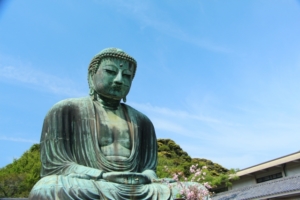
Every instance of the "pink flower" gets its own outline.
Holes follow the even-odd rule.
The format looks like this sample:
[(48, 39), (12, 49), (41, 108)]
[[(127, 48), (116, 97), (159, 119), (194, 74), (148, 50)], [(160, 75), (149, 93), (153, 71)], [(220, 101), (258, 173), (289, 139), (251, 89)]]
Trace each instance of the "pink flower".
[[(184, 181), (188, 181), (188, 178), (184, 176), (184, 172), (178, 172), (173, 174), (173, 179), (177, 182), (177, 186), (179, 190), (179, 195), (187, 200), (201, 200), (209, 195), (209, 192), (206, 188), (207, 188), (211, 188), (211, 186), (207, 182), (205, 183), (201, 183), (206, 187), (205, 189), (204, 187), (197, 184), (188, 184), (180, 181), (180, 179), (183, 179)], [(190, 172), (192, 173), (191, 178), (191, 182), (194, 182), (196, 179), (199, 184), (201, 180), (205, 178), (204, 176), (206, 176), (206, 172), (203, 172), (200, 168), (199, 169), (197, 163), (196, 165), (192, 165), (190, 168)], [(166, 165), (164, 169), (169, 171), (167, 172), (170, 172)], [(208, 167), (204, 166), (203, 165), (202, 169), (206, 169)], [(170, 183), (166, 185), (170, 186)]]
[(208, 182), (205, 182), (203, 185), (208, 188), (210, 188), (208, 189), (212, 188), (209, 184)]
[(201, 173), (201, 171), (197, 171), (199, 172), (196, 172), (194, 176), (199, 176)]
[(176, 174), (174, 174), (173, 177), (174, 180), (178, 181), (178, 175)]

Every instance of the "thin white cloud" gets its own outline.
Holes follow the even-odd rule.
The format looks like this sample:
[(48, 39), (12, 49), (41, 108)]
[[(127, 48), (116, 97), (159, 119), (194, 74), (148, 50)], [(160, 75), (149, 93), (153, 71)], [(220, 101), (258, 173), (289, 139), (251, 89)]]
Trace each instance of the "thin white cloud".
[(226, 135), (226, 131), (230, 132), (233, 130), (238, 130), (246, 128), (240, 124), (228, 122), (222, 119), (223, 120), (216, 119), (212, 117), (203, 116), (192, 113), (188, 113), (187, 111), (170, 109), (171, 108), (154, 106), (148, 103), (144, 104), (134, 102), (130, 103), (133, 107), (147, 114), (153, 122), (155, 128), (162, 131), (166, 131), (190, 137), (199, 139), (199, 138), (213, 141), (216, 135)]
[(221, 152), (220, 151), (220, 147), (218, 148), (212, 145), (205, 145), (207, 146), (199, 145), (193, 145), (189, 143), (185, 143), (183, 142), (180, 146), (186, 151), (187, 151), (192, 158), (203, 158), (208, 159), (223, 166), (227, 168), (234, 168), (238, 167), (241, 169), (252, 165), (258, 162), (255, 158), (255, 156), (252, 151), (251, 154), (244, 153), (244, 152), (240, 153), (230, 154), (225, 155)]
[[(233, 52), (229, 48), (216, 44), (212, 41), (206, 38), (205, 39), (198, 36), (193, 36), (192, 34), (188, 33), (182, 28), (177, 25), (171, 18), (167, 19), (164, 19), (165, 13), (157, 7), (154, 8), (154, 5), (149, 1), (141, 1), (135, 0), (127, 1), (115, 0), (111, 0), (108, 4), (113, 7), (118, 9), (121, 13), (125, 13), (127, 16), (131, 16), (137, 21), (141, 24), (142, 28), (146, 27), (150, 27), (160, 32), (169, 36), (183, 41), (188, 43), (213, 52), (224, 53), (228, 53)], [(104, 1), (97, 1), (102, 4), (108, 2)], [(203, 6), (199, 6), (199, 10), (203, 10)]]
[(161, 118), (157, 118), (153, 117), (154, 118), (151, 118), (153, 123), (155, 127), (155, 129), (157, 129), (161, 131), (165, 131), (175, 133), (186, 137), (190, 137), (199, 139), (203, 137), (199, 136), (200, 135), (196, 133), (187, 129), (183, 126), (185, 124), (180, 124), (172, 121)]
[(0, 136), (0, 140), (8, 141), (17, 142), (30, 143), (34, 143), (32, 144), (36, 143), (40, 143), (36, 140), (33, 140), (21, 138), (10, 137), (4, 136)]
[(134, 103), (129, 103), (134, 107), (141, 110), (148, 112), (153, 112), (157, 114), (173, 117), (185, 119), (192, 119), (204, 122), (215, 123), (222, 123), (220, 120), (208, 117), (201, 116), (190, 114), (188, 112), (180, 110), (174, 110), (164, 107), (162, 107), (154, 106), (148, 103), (147, 104), (143, 104), (132, 102)]
[(205, 141), (209, 141), (213, 142), (216, 134), (222, 134), (222, 131), (218, 133), (214, 127), (225, 127), (229, 126), (230, 127), (235, 125), (233, 125), (213, 118), (200, 116), (192, 113), (190, 115), (188, 112), (181, 110), (173, 110), (169, 108), (163, 107), (154, 106), (148, 103), (146, 104), (134, 103), (130, 103), (130, 105), (146, 114), (152, 121), (156, 130), (158, 135), (165, 134), (166, 133), (171, 134), (173, 133), (181, 137), (183, 136), (187, 138)]
[(188, 131), (181, 126), (177, 124), (167, 120), (159, 118), (152, 118), (153, 123), (155, 124), (155, 128), (163, 130), (172, 132), (181, 134), (182, 133), (186, 132)]
[[(220, 156), (210, 157), (210, 160), (223, 166), (229, 169), (233, 168), (236, 169), (238, 165), (238, 169), (243, 169), (253, 165), (258, 164), (257, 158), (255, 155), (251, 154), (240, 155), (238, 156), (231, 154), (233, 155), (227, 156), (222, 155)], [(262, 160), (261, 162), (263, 162)]]
[(6, 66), (0, 65), (0, 81), (11, 81), (15, 83), (22, 83), (22, 86), (32, 87), (46, 91), (56, 94), (60, 94), (71, 97), (82, 96), (87, 95), (82, 92), (77, 90), (75, 83), (71, 80), (62, 78), (39, 71), (33, 68), (27, 67)]
[[(189, 112), (181, 110), (175, 110), (165, 107), (154, 106), (150, 104), (131, 103), (129, 104), (143, 112), (152, 120), (158, 136), (169, 137), (174, 139), (177, 138), (177, 143), (193, 157), (206, 158), (225, 166), (229, 168), (236, 167), (243, 168), (277, 157), (273, 155), (281, 156), (282, 154), (286, 154), (297, 151), (297, 143), (300, 139), (300, 135), (298, 134), (299, 126), (295, 121), (296, 118), (272, 118), (264, 116), (258, 119), (263, 113), (263, 110), (247, 117), (247, 119), (241, 119), (239, 114), (235, 115), (221, 110), (217, 110), (210, 106), (209, 113), (213, 113), (212, 117), (197, 116), (197, 110), (193, 112)], [(219, 116), (215, 120), (214, 116)], [(228, 119), (230, 123), (225, 123)]]

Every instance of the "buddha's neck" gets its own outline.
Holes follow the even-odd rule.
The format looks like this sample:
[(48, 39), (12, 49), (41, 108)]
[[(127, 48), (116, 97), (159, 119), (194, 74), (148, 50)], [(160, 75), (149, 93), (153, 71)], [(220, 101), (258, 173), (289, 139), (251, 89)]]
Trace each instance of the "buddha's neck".
[(120, 104), (120, 100), (117, 100), (105, 97), (99, 94), (98, 95), (98, 100), (102, 106), (102, 107), (112, 110), (117, 110)]

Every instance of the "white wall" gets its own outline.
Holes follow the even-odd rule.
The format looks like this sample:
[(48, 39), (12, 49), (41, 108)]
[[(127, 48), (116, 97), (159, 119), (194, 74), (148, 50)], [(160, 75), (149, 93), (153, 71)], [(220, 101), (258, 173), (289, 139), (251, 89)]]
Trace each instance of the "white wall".
[(295, 163), (288, 163), (286, 166), (286, 176), (292, 176), (298, 174), (300, 174), (300, 163), (293, 162)]
[(244, 177), (240, 177), (240, 179), (233, 182), (231, 190), (232, 189), (240, 188), (242, 187), (251, 185), (256, 184), (256, 179), (252, 176), (242, 176)]

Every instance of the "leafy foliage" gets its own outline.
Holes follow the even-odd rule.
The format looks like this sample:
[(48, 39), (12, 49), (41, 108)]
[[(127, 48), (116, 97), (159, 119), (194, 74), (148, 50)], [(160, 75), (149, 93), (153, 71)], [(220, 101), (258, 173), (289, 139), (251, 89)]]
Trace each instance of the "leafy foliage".
[(20, 159), (15, 159), (12, 163), (0, 169), (0, 197), (27, 197), (30, 191), (33, 186), (40, 178), (40, 171), (41, 167), (40, 158), (40, 148), (39, 144), (34, 144), (31, 148), (22, 155)]
[(173, 140), (167, 139), (159, 139), (157, 140), (158, 146), (158, 158), (157, 173), (158, 177), (164, 178), (165, 177), (169, 177), (169, 173), (165, 171), (164, 166), (168, 166), (171, 171), (174, 172), (178, 172), (182, 171), (185, 175), (189, 175), (189, 168), (191, 164), (192, 159), (186, 152), (182, 150), (180, 146), (176, 144)]
[[(191, 165), (196, 164), (201, 167), (203, 166), (207, 166), (207, 170), (206, 181), (210, 183), (213, 187), (224, 183), (230, 186), (229, 174), (233, 174), (235, 170), (228, 170), (217, 164), (209, 160), (197, 158), (191, 158), (186, 152), (181, 149), (181, 147), (172, 140), (168, 139), (157, 139), (158, 147), (158, 159), (157, 174), (159, 178), (172, 177), (172, 173), (183, 172), (186, 177), (191, 176), (190, 169)], [(41, 167), (40, 156), (40, 144), (34, 144), (31, 148), (22, 155), (19, 159), (15, 159), (12, 163), (0, 169), (0, 197), (28, 197), (32, 187), (40, 178), (40, 171)], [(164, 166), (168, 166), (169, 171), (164, 170)]]
[[(201, 158), (191, 158), (186, 152), (182, 150), (180, 146), (176, 144), (173, 140), (167, 139), (158, 139), (158, 160), (157, 173), (158, 177), (162, 178), (167, 177), (173, 177), (173, 174), (183, 172), (185, 177), (191, 177), (192, 175), (189, 168), (193, 165), (198, 165), (201, 169), (204, 165), (207, 167), (205, 179), (203, 182), (209, 182), (212, 187), (216, 187), (222, 184), (229, 186), (231, 185), (231, 181), (236, 179), (238, 177), (232, 176), (237, 172), (233, 169), (229, 170), (225, 168), (218, 164), (206, 159)], [(168, 171), (165, 170), (164, 166), (168, 166)]]

